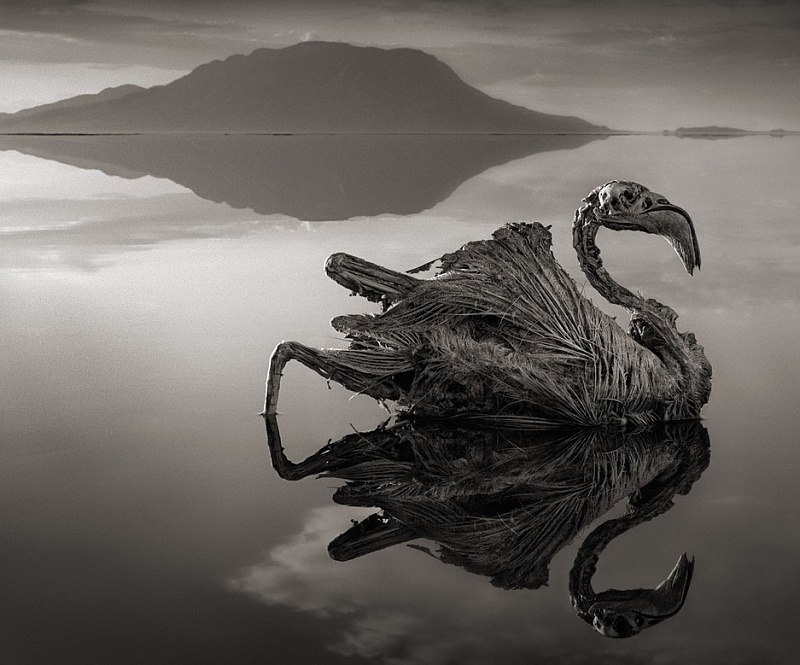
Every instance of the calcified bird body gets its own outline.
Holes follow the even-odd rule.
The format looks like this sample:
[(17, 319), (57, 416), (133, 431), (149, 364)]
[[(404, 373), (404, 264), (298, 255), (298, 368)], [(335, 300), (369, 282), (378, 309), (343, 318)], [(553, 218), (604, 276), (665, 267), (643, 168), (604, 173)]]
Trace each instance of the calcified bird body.
[(278, 345), (271, 358), (264, 413), (275, 413), (282, 369), (292, 358), (352, 390), (397, 403), (415, 416), (479, 415), (483, 418), (530, 425), (577, 424), (620, 424), (641, 427), (660, 421), (696, 418), (709, 398), (711, 367), (692, 333), (677, 332), (675, 311), (652, 299), (646, 300), (615, 283), (604, 268), (594, 239), (599, 227), (662, 234), (675, 248), (689, 274), (701, 261), (692, 221), (686, 212), (637, 183), (613, 181), (590, 192), (574, 216), (573, 237), (578, 259), (590, 283), (610, 302), (625, 307), (633, 315), (628, 333), (593, 304), (552, 257), (550, 231), (539, 224), (510, 224), (496, 231), (492, 240), (473, 242), (444, 257), (438, 276), (426, 280), (393, 271), (342, 253), (329, 258), (326, 271), (338, 283), (384, 306), (382, 314), (340, 316), (331, 324), (351, 340), (348, 350), (316, 350), (293, 341)]

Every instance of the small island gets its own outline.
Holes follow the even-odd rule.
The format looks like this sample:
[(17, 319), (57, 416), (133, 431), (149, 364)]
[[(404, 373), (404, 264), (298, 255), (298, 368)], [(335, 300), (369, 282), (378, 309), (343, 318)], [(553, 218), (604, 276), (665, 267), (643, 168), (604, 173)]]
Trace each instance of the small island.
[(768, 130), (751, 130), (729, 127), (711, 125), (713, 126), (685, 127), (680, 127), (675, 130), (665, 130), (661, 133), (666, 136), (676, 136), (680, 138), (703, 138), (707, 139), (728, 138), (747, 136), (766, 136), (781, 137), (800, 133), (800, 132), (790, 131), (781, 128)]

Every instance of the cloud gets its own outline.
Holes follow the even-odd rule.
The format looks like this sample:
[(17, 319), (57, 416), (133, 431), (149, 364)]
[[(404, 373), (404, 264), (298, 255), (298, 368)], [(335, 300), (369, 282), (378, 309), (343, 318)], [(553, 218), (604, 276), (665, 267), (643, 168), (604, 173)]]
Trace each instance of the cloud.
[(141, 14), (116, 12), (110, 7), (99, 4), (76, 1), (40, 3), (48, 6), (23, 3), (11, 5), (4, 4), (0, 12), (3, 28), (10, 31), (53, 34), (86, 39), (90, 41), (96, 39), (103, 40), (113, 35), (125, 34), (130, 36), (159, 32), (170, 34), (201, 31), (225, 31), (231, 29), (232, 25), (193, 20), (189, 18), (154, 18)]
[(499, 591), (482, 578), (467, 578), (460, 587), (450, 584), (450, 576), (464, 574), (460, 570), (442, 569), (441, 563), (428, 565), (427, 556), (408, 548), (395, 548), (348, 563), (333, 562), (327, 555), (327, 543), (350, 526), (349, 518), (362, 518), (375, 511), (328, 506), (315, 509), (308, 514), (300, 531), (271, 549), (260, 563), (241, 570), (226, 582), (229, 588), (251, 596), (269, 605), (277, 605), (308, 613), (341, 626), (337, 639), (328, 645), (332, 652), (398, 665), (425, 662), (431, 664), (457, 662), (476, 665), (491, 660), (489, 651), (495, 648), (485, 637), (486, 631), (508, 632), (509, 654), (519, 653), (519, 641), (510, 634), (515, 628), (530, 637), (538, 632), (536, 627), (510, 626), (507, 616), (501, 623), (489, 612)]
[(0, 10), (0, 58), (6, 62), (92, 63), (160, 66), (170, 69), (191, 68), (213, 57), (226, 56), (241, 49), (246, 40), (247, 28), (231, 20), (203, 20), (192, 17), (191, 12), (181, 11), (169, 16), (153, 16), (137, 12), (133, 7), (128, 11), (118, 11), (110, 3), (62, 2), (4, 5)]

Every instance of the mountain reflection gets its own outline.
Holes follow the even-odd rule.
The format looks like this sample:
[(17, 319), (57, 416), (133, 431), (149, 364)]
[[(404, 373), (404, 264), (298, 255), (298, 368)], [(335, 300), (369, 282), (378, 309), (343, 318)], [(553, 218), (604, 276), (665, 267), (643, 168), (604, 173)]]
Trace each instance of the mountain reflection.
[(577, 615), (608, 637), (628, 637), (675, 614), (681, 609), (691, 581), (693, 562), (684, 555), (667, 578), (654, 589), (611, 590), (595, 593), (590, 584), (599, 555), (609, 542), (629, 529), (670, 509), (674, 495), (687, 493), (709, 463), (709, 438), (699, 421), (670, 423), (651, 430), (629, 433), (590, 429), (558, 430), (483, 429), (456, 423), (402, 421), (367, 432), (356, 432), (329, 444), (299, 463), (290, 462), (284, 453), (276, 418), (266, 418), (267, 439), (274, 469), (285, 479), (294, 480), (313, 475), (343, 479), (346, 483), (335, 491), (333, 501), (344, 505), (376, 507), (380, 509), (331, 541), (327, 550), (335, 560), (350, 560), (390, 546), (422, 538), (436, 542), (437, 551), (411, 544), (441, 561), (490, 578), (492, 584), (507, 589), (535, 589), (547, 583), (551, 559), (586, 527), (622, 500), (627, 498), (627, 512), (598, 526), (586, 536), (570, 572), (570, 593)]
[(135, 178), (147, 175), (165, 178), (188, 188), (201, 198), (264, 214), (282, 214), (308, 221), (337, 220), (388, 213), (400, 215), (416, 214), (444, 200), (464, 181), (494, 166), (539, 152), (576, 148), (600, 137), (585, 135), (233, 135), (186, 135), (70, 136), (0, 136), (0, 150), (12, 150), (85, 169), (97, 169), (108, 175)]

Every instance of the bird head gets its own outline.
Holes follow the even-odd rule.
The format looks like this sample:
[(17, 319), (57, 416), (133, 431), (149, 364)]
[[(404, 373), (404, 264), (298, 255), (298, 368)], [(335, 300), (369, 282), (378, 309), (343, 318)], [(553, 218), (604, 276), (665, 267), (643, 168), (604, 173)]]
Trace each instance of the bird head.
[(602, 635), (613, 638), (623, 638), (630, 637), (677, 614), (684, 604), (692, 578), (694, 562), (684, 554), (666, 579), (654, 589), (639, 589), (622, 591), (610, 589), (584, 601), (588, 603), (588, 608), (578, 612), (580, 616)]
[(688, 273), (692, 274), (695, 267), (699, 268), (701, 262), (699, 248), (692, 220), (685, 210), (671, 203), (662, 195), (651, 191), (646, 187), (637, 183), (628, 181), (611, 181), (595, 189), (584, 201), (593, 214), (585, 218), (586, 223), (596, 223), (613, 230), (635, 230), (663, 236), (676, 251)]

